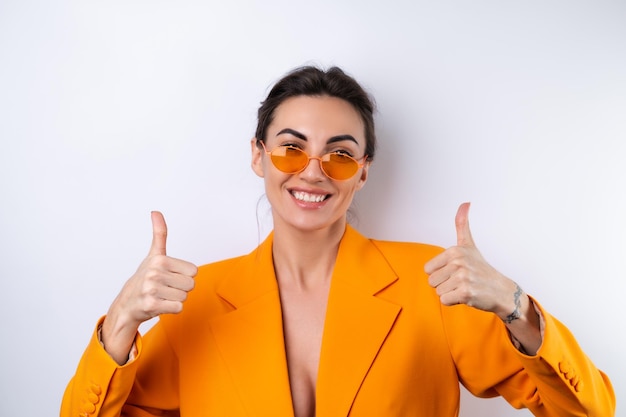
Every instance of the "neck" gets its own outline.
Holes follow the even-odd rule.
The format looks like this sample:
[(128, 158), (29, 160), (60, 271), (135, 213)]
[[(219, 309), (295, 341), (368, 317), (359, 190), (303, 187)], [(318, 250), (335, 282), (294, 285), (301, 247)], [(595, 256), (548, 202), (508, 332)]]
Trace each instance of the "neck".
[(273, 251), (273, 260), (277, 278), (280, 285), (296, 286), (301, 289), (316, 288), (327, 285), (330, 281), (334, 267), (339, 245), (345, 231), (346, 221), (344, 219), (326, 229), (310, 231), (299, 230), (285, 225), (276, 225), (274, 230)]

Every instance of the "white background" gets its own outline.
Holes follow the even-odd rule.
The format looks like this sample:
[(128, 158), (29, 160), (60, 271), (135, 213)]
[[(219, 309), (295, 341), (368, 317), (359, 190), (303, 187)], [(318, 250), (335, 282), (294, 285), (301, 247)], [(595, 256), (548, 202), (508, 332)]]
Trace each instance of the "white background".
[[(146, 253), (151, 239), (149, 210), (162, 209), (170, 227), (168, 254), (201, 264), (251, 251), (272, 227), (261, 181), (249, 169), (249, 140), (254, 134), (256, 109), (272, 84), (287, 71), (302, 64), (341, 65), (377, 97), (380, 149), (368, 183), (355, 202), (356, 225), (364, 234), (383, 239), (421, 241), (446, 246), (455, 245), (454, 216), (459, 202), (473, 201), (470, 217), (475, 240), (488, 261), (511, 277), (572, 329), (588, 354), (613, 379), (619, 404), (626, 392), (624, 305), (626, 289), (626, 3), (622, 1), (339, 1), (69, 1), (1, 0), (0, 5), (0, 336), (0, 416), (56, 416), (61, 397), (95, 324)], [(527, 416), (499, 400), (480, 400), (464, 396), (461, 416)]]

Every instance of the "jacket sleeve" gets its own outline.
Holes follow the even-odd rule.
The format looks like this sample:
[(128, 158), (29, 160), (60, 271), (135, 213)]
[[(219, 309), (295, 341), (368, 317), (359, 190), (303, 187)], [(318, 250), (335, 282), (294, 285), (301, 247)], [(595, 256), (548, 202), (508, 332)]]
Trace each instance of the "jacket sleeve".
[(527, 356), (516, 349), (511, 341), (505, 326), (495, 315), (464, 306), (441, 307), (450, 347), (461, 382), (473, 394), (480, 397), (502, 396), (516, 408), (528, 408), (535, 416), (546, 417), (584, 416), (593, 417), (607, 417), (615, 415), (615, 395), (608, 377), (595, 366), (582, 350), (569, 330), (535, 302), (545, 321), (543, 344), (535, 356)]
[(123, 416), (134, 417), (163, 416), (178, 416), (178, 397), (171, 385), (177, 382), (176, 361), (161, 327), (158, 322), (143, 338), (138, 334), (135, 341), (137, 352), (136, 357), (123, 366), (118, 365), (105, 351), (98, 338), (98, 329), (105, 317), (100, 320), (79, 363), (75, 374), (66, 388), (61, 405), (60, 417), (80, 416), (115, 417)]

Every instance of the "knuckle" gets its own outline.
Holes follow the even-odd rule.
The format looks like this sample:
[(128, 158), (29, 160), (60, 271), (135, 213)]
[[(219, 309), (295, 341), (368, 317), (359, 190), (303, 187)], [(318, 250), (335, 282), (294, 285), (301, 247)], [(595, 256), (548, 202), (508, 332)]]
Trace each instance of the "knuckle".
[(162, 255), (154, 255), (151, 260), (152, 260), (152, 265), (157, 268), (162, 269), (166, 268), (168, 262), (167, 257), (168, 256)]
[(467, 287), (471, 285), (472, 281), (471, 275), (467, 269), (465, 268), (459, 268), (456, 272), (454, 276), (456, 281), (458, 282), (460, 286)]
[(463, 255), (464, 253), (464, 251), (462, 247), (458, 246), (453, 246), (448, 249), (451, 257), (455, 258)]
[(469, 306), (474, 298), (474, 296), (473, 292), (470, 287), (464, 286), (466, 287), (461, 288), (459, 292), (459, 296), (460, 300), (463, 304), (468, 304)]
[(152, 298), (149, 299), (144, 302), (144, 310), (148, 315), (152, 317), (156, 316), (159, 312), (159, 304), (157, 300)]
[(159, 292), (159, 290), (157, 286), (153, 285), (146, 285), (146, 287), (144, 289), (144, 294), (150, 299), (155, 299)]
[(144, 275), (145, 275), (146, 284), (149, 285), (153, 282), (159, 281), (161, 274), (160, 270), (156, 268), (152, 267), (146, 270)]
[(450, 264), (457, 268), (458, 269), (463, 268), (467, 265), (467, 261), (465, 256), (464, 255), (464, 254), (459, 253), (459, 254), (451, 259)]

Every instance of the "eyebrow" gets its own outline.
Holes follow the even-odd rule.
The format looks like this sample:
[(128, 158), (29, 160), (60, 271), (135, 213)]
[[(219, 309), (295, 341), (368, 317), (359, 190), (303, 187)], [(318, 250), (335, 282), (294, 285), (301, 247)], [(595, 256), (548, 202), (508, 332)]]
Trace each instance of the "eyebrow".
[[(358, 145), (357, 140), (353, 136), (348, 134), (340, 135), (331, 137), (327, 140), (327, 144), (330, 144), (343, 141), (351, 141)], [(290, 134), (302, 140), (307, 141), (307, 137), (303, 134), (293, 129), (289, 128), (285, 128), (278, 132), (276, 136), (283, 134)]]

